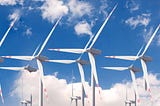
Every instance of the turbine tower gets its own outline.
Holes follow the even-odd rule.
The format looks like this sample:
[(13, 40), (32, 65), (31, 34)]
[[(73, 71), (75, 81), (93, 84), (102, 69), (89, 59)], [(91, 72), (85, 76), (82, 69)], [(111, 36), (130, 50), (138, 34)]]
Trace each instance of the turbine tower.
[[(83, 53), (86, 52), (88, 53), (89, 58), (91, 65), (91, 81), (92, 93), (91, 106), (95, 106), (95, 82), (97, 87), (98, 86), (99, 88), (99, 84), (97, 74), (96, 68), (95, 57), (93, 56), (98, 55), (102, 52), (100, 50), (92, 48), (98, 38), (104, 27), (108, 21), (110, 17), (116, 8), (117, 6), (116, 4), (110, 13), (107, 17), (105, 21), (104, 22), (95, 36), (93, 40), (89, 40), (89, 41), (85, 47), (84, 49), (51, 49), (55, 51), (67, 52), (81, 54), (81, 57)], [(88, 46), (91, 41), (92, 41), (92, 42), (88, 48)]]

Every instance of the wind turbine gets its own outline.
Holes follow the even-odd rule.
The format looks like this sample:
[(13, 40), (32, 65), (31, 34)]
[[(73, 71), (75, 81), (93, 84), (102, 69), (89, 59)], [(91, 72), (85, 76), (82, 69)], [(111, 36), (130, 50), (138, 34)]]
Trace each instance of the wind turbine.
[(36, 59), (39, 71), (38, 69), (38, 71), (40, 75), (39, 79), (40, 83), (40, 88), (39, 93), (40, 97), (39, 102), (39, 106), (43, 106), (43, 90), (44, 90), (46, 95), (46, 92), (47, 94), (46, 89), (47, 88), (43, 89), (44, 87), (43, 83), (44, 85), (44, 79), (43, 77), (44, 75), (42, 63), (43, 62), (46, 60), (48, 60), (48, 57), (44, 56), (41, 55), (41, 53), (43, 50), (45, 46), (52, 34), (58, 24), (61, 19), (61, 17), (60, 17), (55, 24), (55, 26), (54, 24), (50, 32), (42, 45), (40, 49), (40, 50), (37, 55), (27, 56), (2, 56), (0, 57), (14, 59), (23, 60), (30, 61), (34, 59)]
[(104, 69), (114, 70), (121, 71), (130, 70), (131, 78), (132, 78), (132, 82), (135, 94), (136, 99), (135, 104), (135, 106), (136, 106), (137, 101), (139, 105), (140, 102), (139, 93), (138, 93), (136, 81), (135, 73), (140, 71), (138, 70), (140, 69), (134, 68), (132, 65), (128, 67), (101, 67)]
[(126, 95), (125, 106), (127, 106), (128, 103), (129, 105), (130, 106), (133, 104), (136, 104), (136, 93), (135, 96), (135, 100), (129, 100), (128, 97), (127, 86), (126, 88)]
[[(13, 71), (27, 71), (31, 73), (31, 72), (36, 72), (38, 70), (32, 67), (27, 65), (27, 66), (24, 66), (24, 67), (0, 67), (0, 69), (3, 69), (3, 70), (13, 70)], [(26, 101), (27, 100), (20, 102), (25, 104), (25, 106), (27, 106), (28, 103), (29, 103), (29, 101)], [(4, 100), (2, 100), (4, 104)], [(31, 104), (31, 103), (30, 103)], [(32, 105), (31, 106), (32, 106)]]
[[(78, 59), (72, 60), (46, 60), (46, 62), (60, 63), (67, 64), (77, 63), (78, 66), (81, 79), (82, 87), (82, 93), (81, 98), (82, 102), (82, 106), (84, 106), (84, 97), (85, 99), (84, 94), (85, 93), (88, 99), (88, 94), (85, 82), (87, 82), (85, 80), (83, 66), (84, 65), (88, 64), (88, 62), (84, 60), (81, 59), (81, 58), (83, 54), (83, 52)], [(90, 42), (93, 38), (93, 36), (91, 36), (88, 42), (85, 47), (86, 48), (89, 44)], [(53, 49), (48, 49), (51, 50)]]
[(92, 94), (92, 99), (91, 104), (92, 102), (91, 106), (95, 106), (95, 82), (97, 87), (98, 86), (99, 86), (98, 78), (97, 76), (96, 65), (94, 56), (100, 54), (101, 52), (100, 50), (92, 48), (94, 44), (98, 38), (104, 27), (108, 21), (110, 17), (116, 8), (117, 6), (116, 4), (110, 13), (107, 17), (106, 19), (97, 33), (92, 41), (92, 42), (88, 48), (88, 46), (91, 41), (90, 39), (89, 41), (85, 47), (84, 49), (49, 49), (52, 50), (56, 51), (67, 52), (81, 54), (81, 57), (84, 52), (88, 52), (89, 58), (91, 65), (91, 78)]
[(25, 100), (21, 101), (22, 106), (24, 104), (26, 106), (29, 104), (31, 105), (29, 106), (32, 106), (32, 94), (30, 97), (30, 100)]
[(78, 106), (78, 100), (81, 100), (81, 97), (79, 96), (74, 96), (74, 91), (73, 93), (74, 88), (73, 85), (73, 81), (75, 78), (73, 75), (73, 70), (72, 73), (72, 93), (71, 91), (72, 94), (71, 99), (70, 106), (72, 105), (72, 101), (74, 100), (76, 104), (76, 106)]
[(149, 92), (151, 97), (151, 91), (148, 78), (148, 75), (146, 62), (148, 62), (152, 60), (152, 58), (148, 56), (145, 56), (145, 54), (147, 50), (153, 39), (158, 31), (160, 27), (160, 23), (152, 35), (144, 49), (144, 50), (140, 55), (134, 56), (104, 56), (108, 58), (112, 58), (126, 60), (136, 61), (138, 58), (141, 62), (141, 63), (143, 71), (143, 76), (145, 84), (145, 90)]

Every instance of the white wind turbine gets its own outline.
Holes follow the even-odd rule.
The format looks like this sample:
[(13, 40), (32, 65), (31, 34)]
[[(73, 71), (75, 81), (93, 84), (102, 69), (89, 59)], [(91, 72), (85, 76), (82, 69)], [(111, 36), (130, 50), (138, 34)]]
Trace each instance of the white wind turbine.
[(133, 104), (137, 105), (136, 104), (136, 94), (135, 96), (135, 100), (128, 99), (128, 95), (127, 88), (126, 86), (126, 95), (125, 106), (127, 106), (128, 103), (129, 105), (130, 106)]
[(74, 99), (76, 106), (78, 106), (78, 100), (81, 100), (81, 97), (79, 96), (74, 96), (74, 91), (73, 93), (74, 89), (73, 84), (75, 77), (73, 75), (73, 70), (72, 73), (72, 93), (71, 91), (72, 95), (71, 98), (70, 106), (72, 105), (72, 102)]
[(25, 100), (21, 101), (22, 106), (24, 104), (26, 106), (29, 104), (31, 105), (29, 106), (32, 106), (32, 94), (30, 97), (30, 100)]
[(117, 6), (116, 4), (110, 13), (107, 17), (106, 19), (97, 33), (94, 38), (92, 42), (88, 48), (88, 44), (89, 44), (91, 40), (88, 42), (84, 49), (49, 49), (51, 50), (65, 52), (74, 53), (81, 54), (80, 58), (84, 52), (88, 52), (89, 58), (91, 65), (91, 79), (92, 93), (92, 97), (91, 106), (95, 106), (95, 84), (96, 82), (96, 86), (100, 86), (99, 85), (97, 74), (95, 60), (94, 56), (100, 54), (101, 52), (100, 50), (92, 48), (94, 44), (98, 38), (105, 25), (108, 21), (110, 17), (116, 8)]
[[(28, 65), (23, 67), (0, 67), (1, 70), (13, 70), (13, 71), (27, 71), (31, 73), (31, 72), (36, 72), (38, 70)], [(26, 103), (25, 104), (27, 103), (28, 105), (29, 101), (25, 101)], [(23, 101), (23, 103), (25, 102)], [(31, 103), (30, 103), (31, 104)], [(32, 106), (32, 105), (31, 106)]]
[[(84, 106), (84, 100), (85, 102), (84, 98), (85, 100), (84, 93), (85, 93), (88, 99), (89, 97), (88, 98), (89, 95), (87, 91), (85, 77), (84, 73), (83, 66), (84, 65), (88, 64), (88, 62), (84, 60), (81, 60), (82, 53), (81, 55), (78, 59), (72, 60), (46, 60), (46, 62), (60, 63), (64, 64), (68, 64), (77, 63), (78, 66), (81, 79), (82, 87), (82, 93), (81, 98), (82, 102), (82, 106)], [(89, 43), (87, 43), (85, 48), (88, 46), (90, 42), (93, 38), (93, 36), (91, 36), (88, 42)], [(48, 49), (51, 50), (53, 49)]]
[(30, 61), (34, 59), (38, 60), (37, 61), (38, 69), (38, 71), (40, 75), (39, 79), (40, 83), (40, 87), (38, 88), (40, 88), (39, 93), (40, 98), (39, 99), (39, 106), (43, 106), (43, 90), (46, 92), (44, 93), (48, 93), (45, 91), (47, 90), (42, 88), (44, 88), (44, 78), (43, 78), (44, 76), (43, 67), (41, 62), (45, 62), (44, 61), (49, 59), (45, 56), (42, 56), (41, 53), (43, 50), (45, 46), (52, 34), (58, 24), (61, 19), (61, 17), (60, 17), (55, 24), (55, 26), (54, 24), (50, 32), (42, 45), (40, 49), (40, 50), (37, 55), (29, 56), (2, 56), (0, 57), (14, 59), (23, 60)]
[(134, 56), (104, 56), (108, 58), (112, 58), (126, 60), (136, 61), (138, 58), (141, 62), (141, 63), (143, 71), (143, 76), (145, 83), (145, 90), (149, 92), (151, 97), (151, 93), (148, 77), (148, 75), (146, 62), (148, 62), (152, 60), (152, 58), (148, 56), (145, 56), (145, 54), (147, 50), (153, 39), (158, 31), (160, 27), (160, 23), (149, 40), (147, 44), (144, 49), (144, 50), (140, 55)]
[(114, 70), (121, 71), (130, 70), (131, 78), (132, 78), (132, 82), (134, 90), (136, 101), (135, 102), (135, 106), (136, 106), (137, 101), (139, 105), (140, 102), (139, 93), (138, 93), (136, 81), (135, 73), (140, 71), (138, 70), (140, 69), (134, 68), (132, 65), (128, 67), (101, 67), (105, 69)]

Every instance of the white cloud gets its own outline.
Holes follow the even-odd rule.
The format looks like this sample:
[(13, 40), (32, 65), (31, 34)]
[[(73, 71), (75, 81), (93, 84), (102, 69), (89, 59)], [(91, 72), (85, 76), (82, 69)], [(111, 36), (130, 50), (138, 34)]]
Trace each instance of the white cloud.
[(77, 35), (82, 35), (86, 34), (92, 36), (93, 35), (91, 30), (91, 26), (85, 21), (81, 21), (83, 22), (79, 22), (79, 23), (75, 25), (74, 29)]
[(70, 0), (68, 4), (70, 12), (71, 12), (71, 15), (69, 20), (72, 21), (71, 19), (74, 18), (80, 18), (85, 15), (86, 15), (90, 16), (91, 14), (91, 12), (93, 8), (88, 2), (81, 1), (75, 0)]
[(20, 10), (16, 9), (16, 11), (15, 9), (13, 13), (9, 15), (9, 20), (13, 20), (11, 21), (17, 20), (15, 21), (19, 20), (20, 16)]
[(150, 15), (152, 14), (141, 14), (143, 15), (139, 15), (135, 17), (131, 17), (124, 22), (134, 29), (138, 26), (144, 26), (145, 27), (149, 24), (150, 20)]
[(154, 29), (153, 31), (153, 27), (151, 27), (147, 30), (148, 29), (144, 29), (143, 36), (145, 42), (147, 43), (151, 36), (152, 36)]
[(21, 4), (22, 5), (24, 1), (22, 0), (0, 0), (0, 5), (12, 5)]
[(132, 0), (129, 0), (125, 3), (127, 4), (125, 5), (128, 10), (129, 8), (130, 13), (131, 12), (139, 10), (139, 4), (135, 2), (137, 1)]
[(101, 0), (101, 5), (99, 10), (99, 14), (102, 14), (106, 17), (108, 14), (109, 13), (105, 10), (108, 8), (108, 4), (106, 0)]
[[(45, 79), (45, 85), (47, 89), (48, 93), (48, 98), (49, 96), (48, 102), (45, 97), (44, 100), (44, 105), (47, 106), (54, 106), (52, 105), (59, 106), (65, 106), (70, 104), (71, 88), (71, 84), (67, 84), (66, 80), (64, 79), (59, 79), (54, 76), (48, 75), (44, 77)], [(117, 83), (113, 85), (110, 89), (101, 89), (101, 95), (99, 95), (97, 87), (96, 90), (96, 105), (101, 106), (107, 106), (105, 105), (112, 106), (123, 106), (124, 104), (126, 92), (126, 88), (127, 86), (128, 95), (128, 99), (134, 99), (134, 95), (131, 82), (128, 82), (124, 83)], [(23, 88), (23, 94), (24, 98), (28, 99), (30, 94), (32, 93), (33, 95), (33, 106), (37, 106), (38, 104), (38, 73), (33, 73), (31, 74), (27, 72), (24, 72), (15, 82), (15, 88), (12, 93), (14, 95), (13, 96), (21, 98), (22, 92), (22, 86)], [(159, 100), (160, 96), (160, 93), (156, 93), (159, 92), (160, 92), (160, 81), (157, 77), (156, 75), (150, 74), (149, 77), (153, 98), (153, 106), (159, 106), (160, 102)], [(138, 78), (137, 81), (138, 85), (138, 89), (140, 96), (141, 102), (141, 106), (151, 106), (151, 102), (147, 92), (145, 90), (144, 92), (143, 78)], [(75, 83), (73, 84), (74, 88), (74, 95), (79, 96), (81, 95), (81, 84), (79, 83)], [(85, 105), (88, 106), (89, 106), (91, 101), (88, 100), (90, 99), (84, 99), (86, 100)], [(87, 85), (88, 91), (92, 91), (91, 90), (89, 86), (87, 82)], [(80, 100), (78, 103), (80, 103), (77, 105), (81, 105), (81, 104)], [(22, 78), (23, 80), (23, 85), (22, 82)], [(56, 99), (55, 97), (56, 95)]]
[(27, 30), (26, 28), (25, 35), (32, 35), (32, 31), (31, 30), (33, 29), (29, 28)]
[(62, 0), (46, 0), (42, 6), (41, 8), (42, 16), (43, 18), (49, 20), (47, 21), (53, 22), (60, 17), (66, 15), (68, 12), (68, 8), (64, 3)]
[(14, 0), (0, 0), (0, 5), (15, 5), (16, 3), (16, 1)]

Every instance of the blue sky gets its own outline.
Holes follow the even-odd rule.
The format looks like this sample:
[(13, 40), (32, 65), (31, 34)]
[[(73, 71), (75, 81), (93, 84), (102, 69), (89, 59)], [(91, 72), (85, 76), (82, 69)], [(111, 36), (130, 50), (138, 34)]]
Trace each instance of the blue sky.
[[(18, 14), (19, 19), (15, 23), (6, 38), (0, 49), (1, 49), (0, 55), (32, 55), (34, 51), (39, 44), (42, 44), (45, 39), (58, 18), (62, 15), (62, 19), (59, 24), (56, 28), (43, 51), (42, 54), (52, 59), (77, 59), (79, 55), (49, 51), (46, 49), (53, 48), (83, 48), (89, 39), (91, 33), (96, 34), (108, 14), (112, 9), (118, 2), (118, 6), (107, 23), (94, 46), (94, 48), (101, 49), (103, 54), (96, 56), (97, 71), (99, 79), (100, 86), (104, 89), (110, 89), (114, 84), (123, 82), (124, 81), (131, 81), (129, 71), (125, 72), (119, 72), (100, 69), (104, 66), (128, 66), (133, 63), (129, 61), (116, 60), (104, 58), (104, 56), (109, 55), (136, 55), (142, 45), (146, 43), (160, 22), (160, 2), (156, 0), (151, 1), (147, 0), (99, 0), (88, 0), (90, 1), (82, 0), (52, 0), (32, 0), (28, 1), (18, 0), (10, 0), (2, 1), (0, 0), (0, 39), (1, 39), (13, 20), (13, 14)], [(75, 64), (67, 65), (52, 63), (43, 63), (45, 75), (54, 75), (54, 73), (58, 72), (57, 79), (65, 79), (68, 83), (71, 81), (72, 71), (74, 69), (74, 74), (76, 78), (76, 82), (80, 82), (80, 78), (77, 65)], [(10, 93), (15, 90), (15, 81), (21, 77), (21, 73), (10, 71), (1, 70), (0, 76), (0, 80), (3, 90), (3, 94), (7, 101), (12, 101), (16, 100), (12, 97), (10, 97)], [(152, 62), (147, 63), (148, 67), (148, 71), (154, 75), (159, 75), (159, 71), (160, 67), (159, 64), (160, 58), (159, 54), (160, 50), (160, 30), (156, 35), (146, 53), (146, 55), (152, 56), (153, 60)], [(15, 60), (5, 59), (4, 63), (1, 63), (0, 66), (24, 66), (28, 64), (26, 61), (19, 61)], [(90, 80), (90, 65), (84, 66), (86, 80), (89, 82)], [(135, 66), (141, 68), (139, 61), (136, 61)], [(29, 63), (31, 66), (37, 67), (34, 61)], [(86, 53), (83, 57), (83, 59), (88, 60), (88, 56)], [(142, 77), (142, 71), (135, 76)], [(18, 99), (14, 106), (18, 103)], [(58, 6), (52, 6), (56, 4)], [(7, 104), (4, 106), (10, 106)]]

